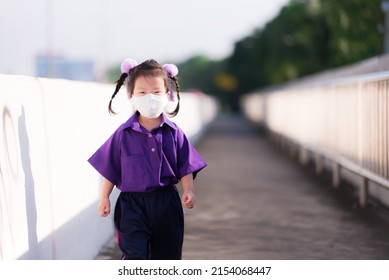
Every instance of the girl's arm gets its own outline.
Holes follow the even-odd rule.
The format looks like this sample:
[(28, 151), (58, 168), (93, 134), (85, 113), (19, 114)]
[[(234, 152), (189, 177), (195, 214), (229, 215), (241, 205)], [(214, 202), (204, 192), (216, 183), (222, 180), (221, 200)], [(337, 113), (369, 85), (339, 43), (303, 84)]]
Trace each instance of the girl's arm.
[(190, 209), (194, 207), (195, 201), (195, 196), (193, 192), (194, 187), (193, 178), (193, 174), (191, 173), (181, 178), (181, 183), (183, 188), (182, 203), (186, 208)]
[(103, 178), (101, 194), (100, 202), (98, 208), (98, 212), (100, 216), (105, 217), (109, 215), (110, 213), (110, 202), (109, 197), (113, 189), (114, 185), (113, 183), (112, 183), (108, 180), (104, 178)]

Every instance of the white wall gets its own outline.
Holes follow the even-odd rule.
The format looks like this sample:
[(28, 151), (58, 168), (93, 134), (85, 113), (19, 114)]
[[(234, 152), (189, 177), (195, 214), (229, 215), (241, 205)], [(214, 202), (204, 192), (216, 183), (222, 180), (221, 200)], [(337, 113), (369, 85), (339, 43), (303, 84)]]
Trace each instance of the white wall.
[[(2, 120), (0, 127), (0, 259), (90, 259), (95, 257), (101, 247), (113, 233), (112, 217), (102, 218), (97, 215), (97, 208), (101, 178), (87, 162), (89, 157), (112, 133), (115, 129), (131, 115), (132, 111), (125, 93), (121, 91), (114, 101), (114, 108), (119, 114), (111, 117), (107, 110), (108, 101), (114, 89), (113, 85), (69, 81), (16, 76), (0, 75), (0, 111)], [(172, 119), (184, 130), (192, 141), (197, 140), (207, 125), (217, 114), (217, 103), (207, 96), (184, 93), (181, 96), (181, 110), (178, 116)], [(117, 192), (112, 197), (113, 204)]]

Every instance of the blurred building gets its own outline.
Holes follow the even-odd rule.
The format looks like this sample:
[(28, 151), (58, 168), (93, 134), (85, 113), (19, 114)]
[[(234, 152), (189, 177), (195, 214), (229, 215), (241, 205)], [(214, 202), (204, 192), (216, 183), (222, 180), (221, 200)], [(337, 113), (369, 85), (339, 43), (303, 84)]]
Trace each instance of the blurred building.
[(36, 76), (41, 77), (55, 78), (59, 78), (71, 80), (92, 81), (96, 81), (96, 77), (94, 69), (94, 61), (79, 61), (68, 59), (62, 56), (56, 56), (38, 55), (36, 58)]

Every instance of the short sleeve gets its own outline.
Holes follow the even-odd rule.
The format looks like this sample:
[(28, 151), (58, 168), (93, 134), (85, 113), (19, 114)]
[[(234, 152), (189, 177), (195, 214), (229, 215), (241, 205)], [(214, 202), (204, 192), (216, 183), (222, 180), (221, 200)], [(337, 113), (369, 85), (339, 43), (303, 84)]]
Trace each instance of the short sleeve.
[(193, 146), (189, 141), (186, 136), (181, 129), (177, 129), (177, 155), (178, 175), (179, 179), (189, 174), (193, 173), (193, 179), (195, 179), (198, 172), (207, 166), (207, 163), (203, 160), (199, 154)]
[(120, 139), (122, 134), (122, 130), (117, 130), (88, 160), (88, 161), (104, 178), (108, 180), (115, 185), (119, 183), (121, 179), (121, 173), (120, 150)]

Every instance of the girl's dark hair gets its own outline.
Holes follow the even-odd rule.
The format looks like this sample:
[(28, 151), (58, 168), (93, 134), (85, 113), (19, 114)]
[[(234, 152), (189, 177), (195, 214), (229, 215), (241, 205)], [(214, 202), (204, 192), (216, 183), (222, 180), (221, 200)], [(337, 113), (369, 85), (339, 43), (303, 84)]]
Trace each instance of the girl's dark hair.
[(180, 96), (179, 94), (180, 88), (176, 77), (172, 77), (168, 75), (168, 74), (158, 62), (153, 59), (144, 61), (144, 62), (130, 69), (129, 73), (123, 73), (117, 81), (115, 90), (113, 94), (109, 103), (108, 109), (110, 114), (116, 114), (112, 108), (112, 102), (114, 98), (119, 91), (122, 85), (126, 83), (127, 92), (132, 96), (136, 79), (141, 76), (159, 76), (163, 78), (166, 89), (171, 91), (170, 95), (175, 93), (173, 93), (173, 88), (170, 87), (169, 78), (174, 84), (175, 90), (177, 94), (177, 105), (174, 111), (167, 114), (171, 117), (176, 116), (179, 111), (180, 105)]

